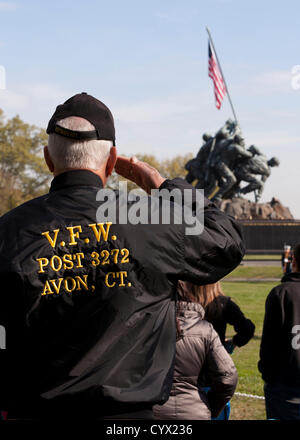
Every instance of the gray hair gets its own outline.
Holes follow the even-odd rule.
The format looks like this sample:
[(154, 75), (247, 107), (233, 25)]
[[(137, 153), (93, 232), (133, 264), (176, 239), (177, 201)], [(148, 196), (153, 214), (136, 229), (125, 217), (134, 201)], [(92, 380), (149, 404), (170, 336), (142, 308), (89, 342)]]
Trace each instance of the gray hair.
[[(96, 170), (102, 168), (106, 163), (109, 156), (110, 150), (113, 145), (113, 141), (101, 140), (78, 141), (61, 136), (55, 133), (51, 133), (49, 136), (48, 145), (49, 154), (56, 170), (81, 168), (82, 169), (91, 169)], [(78, 131), (86, 131), (95, 130), (95, 127), (88, 121), (80, 117), (72, 116), (61, 120), (58, 123), (61, 127)]]

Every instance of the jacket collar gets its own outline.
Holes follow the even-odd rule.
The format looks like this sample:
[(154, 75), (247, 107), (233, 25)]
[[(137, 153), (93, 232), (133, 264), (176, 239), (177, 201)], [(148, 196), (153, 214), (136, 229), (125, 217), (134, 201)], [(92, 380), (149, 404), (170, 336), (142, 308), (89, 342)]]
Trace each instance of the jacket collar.
[(281, 282), (300, 282), (300, 272), (292, 272), (283, 276)]
[(191, 311), (191, 315), (194, 315), (201, 318), (202, 320), (204, 317), (205, 313), (204, 309), (200, 303), (188, 302), (179, 300), (176, 305), (177, 307), (177, 312), (178, 316), (185, 316), (187, 311), (188, 315)]
[(64, 188), (74, 186), (92, 186), (100, 188), (103, 188), (103, 184), (100, 177), (94, 173), (88, 170), (71, 170), (58, 175), (53, 179), (51, 183), (50, 192), (57, 191)]

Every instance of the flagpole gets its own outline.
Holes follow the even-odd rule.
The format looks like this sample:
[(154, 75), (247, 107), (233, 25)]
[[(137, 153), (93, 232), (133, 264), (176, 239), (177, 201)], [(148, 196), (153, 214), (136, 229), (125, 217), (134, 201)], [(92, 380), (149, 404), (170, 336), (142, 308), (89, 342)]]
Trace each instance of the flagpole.
[(211, 35), (209, 30), (207, 26), (206, 28), (209, 38), (210, 42), (215, 53), (219, 68), (223, 78), (227, 93), (228, 97), (235, 120), (237, 125), (238, 125), (238, 121), (236, 115), (231, 99), (228, 89), (226, 81), (224, 75), (222, 71), (221, 65), (218, 58), (217, 53), (215, 49)]

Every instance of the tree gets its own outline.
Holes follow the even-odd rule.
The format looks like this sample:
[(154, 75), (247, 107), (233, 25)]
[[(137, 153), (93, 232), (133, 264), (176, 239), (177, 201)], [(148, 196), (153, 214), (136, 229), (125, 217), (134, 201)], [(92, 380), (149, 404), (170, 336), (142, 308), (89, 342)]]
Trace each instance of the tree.
[(185, 164), (193, 157), (192, 153), (189, 153), (183, 156), (179, 155), (171, 159), (166, 159), (162, 162), (161, 167), (161, 174), (169, 179), (174, 179), (172, 178), (178, 177), (185, 178), (187, 171), (185, 168)]
[(0, 110), (0, 213), (1, 215), (7, 211), (32, 198), (38, 196), (47, 191), (50, 178), (49, 172), (43, 158), (42, 151), (43, 147), (47, 142), (47, 136), (45, 130), (39, 128), (33, 125), (30, 125), (22, 121), (18, 115), (6, 121), (2, 110)]

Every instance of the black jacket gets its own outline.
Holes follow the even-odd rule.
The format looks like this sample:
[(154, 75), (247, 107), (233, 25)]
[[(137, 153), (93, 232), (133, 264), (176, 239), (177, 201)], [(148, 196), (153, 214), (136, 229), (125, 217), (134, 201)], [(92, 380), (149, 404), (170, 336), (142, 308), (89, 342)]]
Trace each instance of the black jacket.
[[(116, 411), (116, 404), (152, 404), (167, 399), (172, 382), (172, 371), (175, 352), (175, 314), (174, 305), (177, 279), (206, 284), (217, 281), (235, 268), (244, 254), (244, 246), (239, 227), (234, 220), (220, 211), (209, 201), (205, 200), (205, 227), (201, 235), (185, 235), (185, 224), (121, 224), (117, 221), (110, 224), (97, 225), (96, 212), (100, 204), (98, 191), (103, 192), (101, 179), (90, 171), (74, 170), (54, 177), (49, 194), (27, 202), (6, 214), (0, 219), (0, 325), (4, 325), (7, 331), (7, 350), (1, 350), (2, 366), (0, 389), (0, 408), (11, 408), (17, 413), (27, 408), (29, 412), (49, 413), (53, 408), (65, 412), (85, 409), (90, 415), (92, 411), (99, 415)], [(180, 178), (163, 182), (161, 189), (188, 188), (195, 189)], [(145, 203), (150, 204), (150, 196)]]
[(260, 352), (260, 360), (258, 364), (259, 369), (265, 382), (272, 384), (281, 384), (289, 386), (300, 387), (300, 272), (295, 273), (290, 273), (284, 276), (281, 284), (272, 289), (266, 300), (266, 304), (264, 324)]
[(233, 302), (230, 297), (220, 296), (216, 297), (214, 301), (218, 301), (220, 304), (220, 312), (218, 316), (213, 319), (205, 318), (210, 321), (218, 334), (222, 343), (225, 344), (226, 328), (228, 323), (233, 326), (236, 333), (233, 337), (233, 342), (236, 346), (240, 347), (246, 345), (253, 336), (255, 330), (255, 326), (251, 320), (246, 318), (241, 310), (238, 305)]

